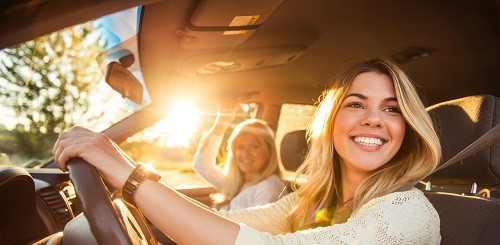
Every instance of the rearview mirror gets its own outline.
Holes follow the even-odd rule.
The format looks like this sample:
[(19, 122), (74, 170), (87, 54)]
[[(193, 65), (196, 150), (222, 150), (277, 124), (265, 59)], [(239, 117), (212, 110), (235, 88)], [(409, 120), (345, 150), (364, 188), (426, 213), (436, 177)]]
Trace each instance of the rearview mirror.
[(121, 94), (123, 98), (127, 98), (134, 102), (138, 104), (142, 103), (143, 90), (143, 86), (135, 76), (127, 69), (118, 62), (113, 61), (107, 65), (107, 68), (105, 78), (106, 83), (112, 87), (116, 91)]

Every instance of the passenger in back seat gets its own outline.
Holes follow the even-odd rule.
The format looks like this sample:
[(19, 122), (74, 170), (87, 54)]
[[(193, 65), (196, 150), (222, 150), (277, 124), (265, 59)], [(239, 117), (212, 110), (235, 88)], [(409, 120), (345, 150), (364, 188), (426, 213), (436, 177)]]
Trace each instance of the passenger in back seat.
[(239, 101), (230, 101), (222, 104), (218, 112), (217, 118), (210, 129), (204, 133), (193, 159), (193, 167), (196, 172), (222, 192), (212, 197), (216, 208), (222, 210), (234, 210), (257, 206), (277, 201), (281, 196), (286, 194), (281, 168), (279, 164), (275, 143), (274, 132), (264, 121), (255, 119), (248, 119), (236, 125), (229, 139), (227, 146), (227, 155), (223, 170), (216, 163), (216, 157), (226, 131), (230, 126), (235, 118), (236, 112), (240, 105)]
[[(204, 208), (170, 188), (152, 178), (141, 182), (128, 202), (135, 202), (149, 220), (178, 244), (439, 244), (441, 239), (439, 215), (421, 191), (415, 188), (405, 191), (395, 192), (401, 187), (430, 173), (437, 165), (441, 156), (440, 144), (432, 123), (409, 77), (394, 63), (384, 58), (376, 58), (357, 63), (346, 70), (324, 94), (308, 131), (310, 148), (303, 164), (297, 171), (297, 176), (305, 174), (309, 181), (301, 185), (299, 189), (271, 204), (240, 210), (214, 212), (210, 209)], [(97, 167), (104, 178), (118, 190), (123, 189), (128, 177), (140, 168), (123, 154), (115, 154), (121, 151), (104, 135), (78, 127), (60, 134), (54, 148), (55, 159), (62, 170), (66, 170), (65, 162), (72, 157), (80, 157)]]

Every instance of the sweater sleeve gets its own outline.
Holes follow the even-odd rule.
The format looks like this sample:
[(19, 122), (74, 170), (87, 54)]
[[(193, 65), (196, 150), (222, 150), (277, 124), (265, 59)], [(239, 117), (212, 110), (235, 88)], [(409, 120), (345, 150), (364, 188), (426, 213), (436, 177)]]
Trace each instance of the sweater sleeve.
[(220, 167), (216, 165), (216, 158), (223, 139), (223, 135), (213, 135), (206, 132), (202, 137), (199, 145), (195, 154), (193, 158), (192, 166), (195, 171), (203, 178), (219, 189), (222, 187), (222, 184), (225, 177)]
[[(440, 244), (440, 223), (438, 213), (420, 190), (413, 189), (409, 191), (392, 193), (372, 200), (363, 206), (344, 223), (330, 226), (288, 233), (284, 230), (279, 231), (265, 227), (274, 225), (271, 220), (258, 224), (245, 222), (246, 218), (240, 220), (240, 230), (235, 244), (352, 244)], [(273, 209), (284, 208), (279, 205), (268, 205)], [(286, 220), (287, 212), (282, 213)], [(271, 213), (278, 214), (277, 210)], [(263, 214), (253, 214), (255, 216)]]
[(256, 231), (263, 232), (275, 235), (276, 234), (283, 234), (291, 231), (290, 230), (287, 221), (288, 215), (295, 201), (296, 197), (295, 192), (287, 195), (275, 202), (260, 206), (244, 209), (227, 211), (219, 209), (218, 214), (238, 223), (252, 227)]

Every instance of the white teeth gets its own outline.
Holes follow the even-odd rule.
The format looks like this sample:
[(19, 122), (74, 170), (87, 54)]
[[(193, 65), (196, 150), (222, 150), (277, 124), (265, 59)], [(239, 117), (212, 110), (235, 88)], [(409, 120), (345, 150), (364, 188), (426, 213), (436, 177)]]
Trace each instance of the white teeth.
[(366, 146), (378, 146), (382, 145), (382, 140), (377, 138), (363, 137), (355, 137), (354, 140), (356, 142), (362, 144)]

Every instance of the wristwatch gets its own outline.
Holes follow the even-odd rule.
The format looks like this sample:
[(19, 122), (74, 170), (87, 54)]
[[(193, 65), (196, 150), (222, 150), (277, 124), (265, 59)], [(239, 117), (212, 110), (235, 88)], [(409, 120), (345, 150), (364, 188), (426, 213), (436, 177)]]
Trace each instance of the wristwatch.
[(152, 180), (156, 182), (162, 178), (161, 174), (156, 170), (148, 165), (139, 161), (134, 170), (128, 178), (122, 190), (122, 194), (123, 200), (132, 205), (135, 206), (134, 196), (136, 191), (140, 185), (144, 180), (148, 179)]

